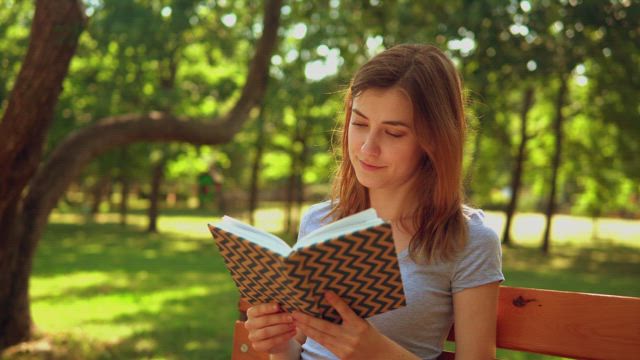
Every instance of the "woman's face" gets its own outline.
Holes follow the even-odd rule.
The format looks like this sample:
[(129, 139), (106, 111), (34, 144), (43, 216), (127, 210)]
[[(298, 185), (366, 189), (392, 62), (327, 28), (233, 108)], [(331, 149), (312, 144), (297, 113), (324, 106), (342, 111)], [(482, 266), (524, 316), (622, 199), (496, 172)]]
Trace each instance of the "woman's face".
[(353, 99), (350, 122), (348, 126), (348, 144), (349, 156), (359, 182), (371, 191), (383, 190), (406, 191), (411, 187), (412, 181), (417, 175), (421, 160), (424, 153), (418, 144), (413, 128), (413, 106), (407, 95), (397, 87), (386, 89), (373, 88), (366, 90)]

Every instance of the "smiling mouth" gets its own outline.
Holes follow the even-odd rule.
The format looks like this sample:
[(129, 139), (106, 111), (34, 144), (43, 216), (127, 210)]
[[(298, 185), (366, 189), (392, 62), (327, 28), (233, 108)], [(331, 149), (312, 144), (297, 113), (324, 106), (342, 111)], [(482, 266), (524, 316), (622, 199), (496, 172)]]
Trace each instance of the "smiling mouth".
[(370, 164), (367, 163), (361, 160), (359, 160), (361, 167), (366, 170), (378, 170), (384, 168), (384, 166), (378, 166)]

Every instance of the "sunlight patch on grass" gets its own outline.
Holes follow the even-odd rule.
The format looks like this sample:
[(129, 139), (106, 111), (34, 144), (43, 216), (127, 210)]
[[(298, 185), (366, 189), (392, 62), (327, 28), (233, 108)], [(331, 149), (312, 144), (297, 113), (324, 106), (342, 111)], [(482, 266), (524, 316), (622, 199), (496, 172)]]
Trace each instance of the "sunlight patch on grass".
[[(41, 329), (47, 332), (56, 332), (69, 331), (80, 334), (84, 333), (90, 334), (97, 339), (105, 341), (115, 341), (121, 338), (130, 336), (135, 333), (152, 330), (152, 324), (143, 320), (135, 320), (138, 313), (159, 314), (169, 304), (177, 303), (172, 305), (173, 311), (188, 312), (190, 308), (179, 301), (195, 297), (209, 297), (236, 289), (232, 283), (226, 281), (212, 286), (203, 285), (184, 287), (177, 286), (169, 289), (151, 292), (147, 291), (143, 294), (137, 292), (132, 287), (128, 292), (115, 294), (106, 294), (84, 295), (78, 298), (64, 297), (64, 291), (59, 292), (60, 297), (44, 300), (35, 300), (32, 304), (32, 311)], [(40, 288), (42, 284), (33, 283), (40, 293), (45, 291)]]
[[(551, 242), (555, 245), (569, 244), (584, 245), (600, 245), (597, 243), (603, 241), (640, 247), (640, 222), (636, 220), (631, 220), (604, 218), (599, 219), (594, 223), (591, 218), (565, 215), (555, 215), (552, 224)], [(517, 213), (512, 226), (512, 235), (515, 243), (524, 245), (539, 246), (542, 242), (546, 219), (543, 214), (533, 213)], [(503, 212), (486, 211), (485, 222), (501, 236), (503, 232), (506, 219)], [(597, 239), (593, 239), (593, 234), (597, 234)]]
[(281, 208), (264, 208), (258, 210), (255, 215), (256, 221), (256, 227), (269, 232), (281, 232), (283, 229), (283, 224), (285, 219), (285, 215)]
[(85, 288), (109, 283), (110, 284), (119, 281), (112, 274), (101, 272), (76, 272), (78, 273), (44, 277), (42, 276), (32, 276), (30, 281), (31, 283), (30, 293), (32, 297), (37, 298), (44, 295), (51, 297), (62, 296), (74, 289)]
[(168, 233), (177, 234), (182, 236), (196, 238), (211, 237), (206, 224), (212, 223), (218, 220), (218, 217), (208, 217), (204, 216), (200, 217), (190, 216), (159, 216), (159, 231)]
[[(159, 216), (159, 228), (161, 232), (176, 234), (180, 234), (182, 236), (198, 238), (207, 237), (211, 236), (207, 227), (207, 223), (216, 223), (221, 217), (213, 216)], [(272, 206), (258, 209), (255, 213), (256, 222), (255, 227), (268, 232), (275, 233), (282, 232), (285, 219), (285, 214), (281, 206)], [(230, 215), (242, 221), (248, 222), (248, 216), (245, 214)]]
[(67, 299), (63, 302), (48, 302), (37, 301), (32, 304), (32, 311), (34, 318), (38, 320), (40, 330), (48, 332), (70, 332), (80, 334), (90, 334), (94, 338), (109, 341), (114, 341), (120, 338), (129, 336), (137, 332), (148, 329), (148, 324), (134, 323), (118, 324), (113, 321), (117, 318), (135, 315), (140, 310), (137, 298), (128, 294), (84, 298), (80, 299)]
[(140, 339), (135, 343), (134, 348), (136, 351), (141, 352), (151, 352), (156, 349), (158, 344), (155, 340), (151, 339)]

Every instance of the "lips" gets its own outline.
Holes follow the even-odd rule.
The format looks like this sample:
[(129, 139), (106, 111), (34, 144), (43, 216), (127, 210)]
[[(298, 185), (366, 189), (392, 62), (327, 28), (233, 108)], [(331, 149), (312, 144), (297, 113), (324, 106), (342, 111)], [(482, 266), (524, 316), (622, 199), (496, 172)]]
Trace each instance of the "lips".
[(368, 163), (364, 161), (360, 160), (359, 161), (359, 162), (361, 166), (364, 170), (373, 171), (379, 170), (384, 168), (386, 166), (380, 166)]

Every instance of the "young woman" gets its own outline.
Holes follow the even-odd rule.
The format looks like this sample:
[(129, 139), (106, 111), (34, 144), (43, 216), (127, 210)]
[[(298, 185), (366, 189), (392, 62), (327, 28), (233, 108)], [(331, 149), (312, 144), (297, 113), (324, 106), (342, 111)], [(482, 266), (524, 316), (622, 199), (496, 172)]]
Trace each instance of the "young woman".
[(463, 205), (462, 182), (462, 157), (466, 130), (461, 81), (451, 61), (436, 47), (425, 45), (398, 45), (375, 56), (356, 73), (346, 97), (342, 147), (343, 158), (334, 185), (332, 200), (312, 206), (301, 221), (300, 237), (320, 226), (371, 207), (375, 208), (379, 216), (391, 223), (402, 276), (407, 306), (365, 319), (360, 318), (335, 294), (328, 292), (326, 298), (344, 320), (339, 326), (298, 312), (291, 314), (280, 311), (277, 304), (262, 304), (249, 308), (246, 325), (253, 348), (272, 354), (271, 359), (395, 359), (438, 358), (451, 325), (455, 322), (456, 357), (462, 359), (494, 359), (498, 284), (502, 280), (500, 243), (496, 233), (484, 224), (482, 212)]

